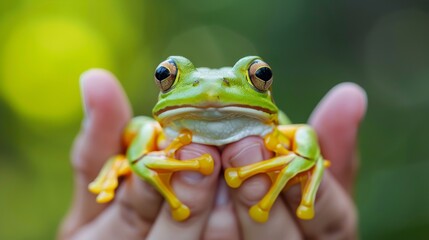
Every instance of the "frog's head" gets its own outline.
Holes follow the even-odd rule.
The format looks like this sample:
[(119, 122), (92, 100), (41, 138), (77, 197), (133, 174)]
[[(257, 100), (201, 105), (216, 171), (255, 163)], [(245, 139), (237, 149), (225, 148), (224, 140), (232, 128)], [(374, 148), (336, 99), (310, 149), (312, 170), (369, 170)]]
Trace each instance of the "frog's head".
[(163, 124), (167, 124), (173, 120), (190, 118), (210, 121), (229, 116), (240, 115), (259, 119), (264, 122), (271, 123), (276, 123), (278, 110), (272, 99), (271, 85), (273, 80), (271, 68), (260, 58), (256, 56), (251, 56), (242, 58), (232, 67), (226, 67), (219, 69), (197, 68), (186, 58), (177, 56), (172, 56), (158, 66), (155, 72), (155, 82), (160, 89), (159, 100), (153, 110), (153, 114), (156, 119)]

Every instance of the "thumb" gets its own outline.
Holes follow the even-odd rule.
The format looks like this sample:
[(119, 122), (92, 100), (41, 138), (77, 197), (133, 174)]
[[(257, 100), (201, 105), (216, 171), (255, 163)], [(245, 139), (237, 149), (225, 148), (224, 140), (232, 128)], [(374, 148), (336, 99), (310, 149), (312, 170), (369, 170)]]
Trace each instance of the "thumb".
[(367, 100), (365, 91), (360, 87), (353, 83), (342, 83), (333, 88), (319, 104), (311, 116), (309, 122), (315, 129), (318, 134), (321, 147), (324, 157), (332, 162), (330, 171), (347, 192), (351, 193), (353, 189), (354, 181), (358, 165), (358, 159), (356, 150), (358, 129), (360, 123), (365, 114), (366, 110)]
[(104, 70), (95, 69), (85, 72), (81, 77), (81, 88), (86, 115), (81, 132), (76, 139), (74, 147), (72, 151), (72, 163), (75, 173), (75, 182), (74, 197), (71, 209), (62, 226), (61, 234), (66, 235), (70, 234), (83, 225), (95, 218), (106, 206), (102, 205), (96, 203), (94, 195), (88, 191), (88, 184), (94, 179), (104, 163), (111, 156), (118, 153), (121, 149), (121, 138), (123, 129), (125, 125), (130, 118), (131, 112), (128, 102), (123, 91), (115, 77), (110, 73)]

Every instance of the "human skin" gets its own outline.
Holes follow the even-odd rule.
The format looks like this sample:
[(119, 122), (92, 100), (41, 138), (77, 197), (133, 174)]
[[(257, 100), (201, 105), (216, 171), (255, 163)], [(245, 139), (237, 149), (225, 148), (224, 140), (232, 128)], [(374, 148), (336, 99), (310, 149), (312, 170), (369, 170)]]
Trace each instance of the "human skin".
[(356, 149), (356, 141), (359, 124), (366, 111), (366, 94), (360, 87), (351, 83), (342, 83), (333, 88), (317, 106), (309, 121), (318, 134), (323, 156), (331, 161), (331, 167), (326, 171), (316, 199), (316, 214), (314, 219), (309, 221), (298, 219), (295, 214), (301, 195), (299, 186), (295, 186), (283, 193), (272, 208), (269, 220), (264, 224), (254, 222), (248, 215), (248, 208), (258, 202), (270, 187), (270, 180), (264, 175), (253, 176), (238, 189), (230, 189), (226, 187), (221, 170), (231, 166), (242, 166), (269, 158), (272, 154), (264, 148), (262, 139), (258, 137), (249, 137), (226, 146), (221, 151), (214, 147), (197, 144), (191, 144), (178, 151), (177, 156), (181, 159), (194, 158), (206, 152), (212, 155), (215, 162), (215, 169), (212, 175), (206, 176), (191, 172), (183, 172), (173, 175), (172, 184), (178, 197), (191, 209), (192, 215), (187, 221), (177, 222), (171, 218), (168, 206), (156, 190), (133, 174), (122, 183), (113, 202), (109, 204), (97, 204), (94, 195), (87, 190), (87, 186), (96, 176), (108, 157), (121, 151), (121, 137), (123, 128), (132, 116), (129, 103), (121, 87), (115, 77), (105, 70), (95, 69), (82, 74), (81, 87), (86, 116), (81, 131), (77, 137), (72, 152), (72, 164), (75, 176), (74, 196), (72, 205), (60, 228), (58, 235), (60, 239), (235, 239), (357, 239), (357, 220), (356, 209), (352, 199), (354, 182), (358, 164)]

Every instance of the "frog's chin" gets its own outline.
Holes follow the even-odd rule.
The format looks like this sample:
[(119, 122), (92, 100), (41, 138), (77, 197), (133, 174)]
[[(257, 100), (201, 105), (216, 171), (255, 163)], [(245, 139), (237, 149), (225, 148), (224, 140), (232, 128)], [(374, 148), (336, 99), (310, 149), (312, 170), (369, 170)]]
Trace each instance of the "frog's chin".
[(248, 136), (256, 135), (257, 136), (264, 136), (273, 130), (274, 125), (271, 114), (257, 109), (231, 106), (225, 107), (213, 107), (207, 108), (185, 107), (177, 108), (166, 111), (160, 114), (157, 118), (163, 126), (168, 137), (174, 138), (184, 129), (190, 130), (193, 134), (193, 142), (203, 144), (220, 146), (237, 141)]

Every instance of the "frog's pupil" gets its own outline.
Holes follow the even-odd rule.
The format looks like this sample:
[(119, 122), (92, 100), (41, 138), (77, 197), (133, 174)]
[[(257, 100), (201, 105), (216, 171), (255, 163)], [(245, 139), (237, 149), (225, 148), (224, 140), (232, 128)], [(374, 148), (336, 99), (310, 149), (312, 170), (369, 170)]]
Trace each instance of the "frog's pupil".
[(272, 77), (272, 72), (270, 68), (266, 67), (262, 67), (258, 69), (255, 73), (255, 75), (259, 78), (264, 81), (267, 81), (271, 79)]
[(170, 71), (166, 68), (167, 67), (161, 66), (157, 68), (155, 73), (155, 77), (160, 81), (170, 76)]

